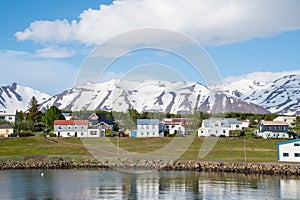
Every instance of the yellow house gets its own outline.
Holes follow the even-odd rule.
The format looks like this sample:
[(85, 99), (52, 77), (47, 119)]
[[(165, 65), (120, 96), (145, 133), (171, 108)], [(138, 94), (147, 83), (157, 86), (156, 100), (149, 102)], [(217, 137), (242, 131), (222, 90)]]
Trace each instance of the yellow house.
[(0, 137), (7, 137), (11, 134), (14, 133), (14, 130), (12, 126), (8, 124), (1, 124), (0, 127)]

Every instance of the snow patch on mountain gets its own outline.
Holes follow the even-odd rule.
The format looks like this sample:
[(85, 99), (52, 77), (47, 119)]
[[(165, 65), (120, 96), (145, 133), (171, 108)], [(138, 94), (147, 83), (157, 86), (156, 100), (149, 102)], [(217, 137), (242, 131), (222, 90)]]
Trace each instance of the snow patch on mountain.
[(51, 96), (47, 94), (31, 88), (29, 87), (21, 86), (16, 83), (13, 83), (7, 86), (0, 86), (0, 111), (4, 111), (8, 113), (12, 113), (16, 112), (16, 110), (22, 111), (26, 111), (30, 100), (34, 95), (35, 97), (39, 103), (43, 102), (50, 98)]

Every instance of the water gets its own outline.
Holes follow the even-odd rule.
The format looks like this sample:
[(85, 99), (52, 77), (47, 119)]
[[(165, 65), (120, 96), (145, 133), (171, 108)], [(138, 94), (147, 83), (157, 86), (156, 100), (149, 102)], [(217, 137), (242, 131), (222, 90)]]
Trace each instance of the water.
[[(11, 171), (0, 171), (0, 199), (63, 199), (145, 199), (300, 199), (300, 181), (295, 178), (275, 177), (270, 176), (226, 174), (187, 171), (183, 172), (179, 171), (168, 171), (132, 174), (119, 171), (93, 170), (49, 170), (45, 171), (33, 170), (13, 170)], [(42, 172), (45, 176), (40, 176)]]

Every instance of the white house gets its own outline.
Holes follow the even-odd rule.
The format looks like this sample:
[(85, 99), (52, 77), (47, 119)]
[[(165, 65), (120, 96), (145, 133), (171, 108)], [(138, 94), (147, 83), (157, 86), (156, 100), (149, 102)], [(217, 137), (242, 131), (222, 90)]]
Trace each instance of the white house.
[(229, 137), (230, 130), (231, 131), (238, 130), (242, 130), (242, 122), (237, 121), (236, 119), (231, 119), (213, 118), (211, 119), (207, 119), (202, 121), (202, 125), (198, 130), (198, 136), (205, 136), (203, 137), (211, 136), (215, 136), (217, 137), (222, 136)]
[(295, 162), (300, 162), (300, 139), (295, 139), (297, 140), (291, 140), (283, 142), (278, 142), (277, 145), (277, 151), (278, 161)]
[(164, 129), (170, 134), (179, 134), (184, 135), (186, 133), (185, 128), (186, 127), (188, 122), (187, 119), (183, 118), (163, 118), (162, 121), (164, 125)]
[(0, 137), (8, 137), (12, 134), (14, 133), (14, 129), (11, 125), (7, 124), (1, 124), (0, 127)]
[(296, 117), (294, 116), (280, 116), (276, 117), (273, 121), (283, 121), (287, 123), (291, 128), (292, 126), (292, 124), (295, 120), (296, 122)]
[(15, 123), (16, 119), (16, 113), (8, 113), (5, 111), (0, 111), (0, 120), (9, 122), (11, 123)]
[(54, 123), (54, 133), (55, 133), (57, 137), (89, 137), (88, 133), (88, 129), (89, 121), (87, 120), (55, 120)]
[(164, 131), (163, 124), (160, 120), (156, 119), (137, 119), (137, 130), (136, 137), (163, 137), (164, 135)]

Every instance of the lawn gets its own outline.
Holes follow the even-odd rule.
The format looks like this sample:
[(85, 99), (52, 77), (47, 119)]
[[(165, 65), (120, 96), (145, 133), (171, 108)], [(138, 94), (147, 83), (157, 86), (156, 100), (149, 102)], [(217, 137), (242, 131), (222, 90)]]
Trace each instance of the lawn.
[[(116, 137), (112, 138), (90, 138), (86, 139), (74, 138), (53, 138), (57, 143), (48, 141), (38, 137), (30, 137), (26, 138), (0, 138), (0, 156), (9, 157), (13, 156), (18, 157), (32, 155), (47, 155), (52, 156), (56, 155), (67, 156), (87, 156), (91, 154), (87, 149), (87, 147), (101, 147), (106, 148), (105, 144), (109, 144), (108, 148), (114, 147), (116, 150), (118, 145), (123, 150), (135, 153), (147, 153), (162, 150), (167, 144), (171, 144), (174, 138), (127, 138), (129, 137), (121, 138)], [(247, 162), (277, 162), (277, 154), (276, 143), (284, 140), (272, 139), (248, 139), (244, 140), (243, 138), (214, 138), (216, 143), (211, 151), (203, 158), (199, 159), (199, 151), (204, 141), (204, 138), (195, 137), (188, 149), (182, 154), (181, 159), (201, 160), (234, 161), (244, 162), (246, 157)], [(176, 151), (178, 147), (174, 146), (172, 150)], [(181, 141), (185, 140), (184, 136)]]

